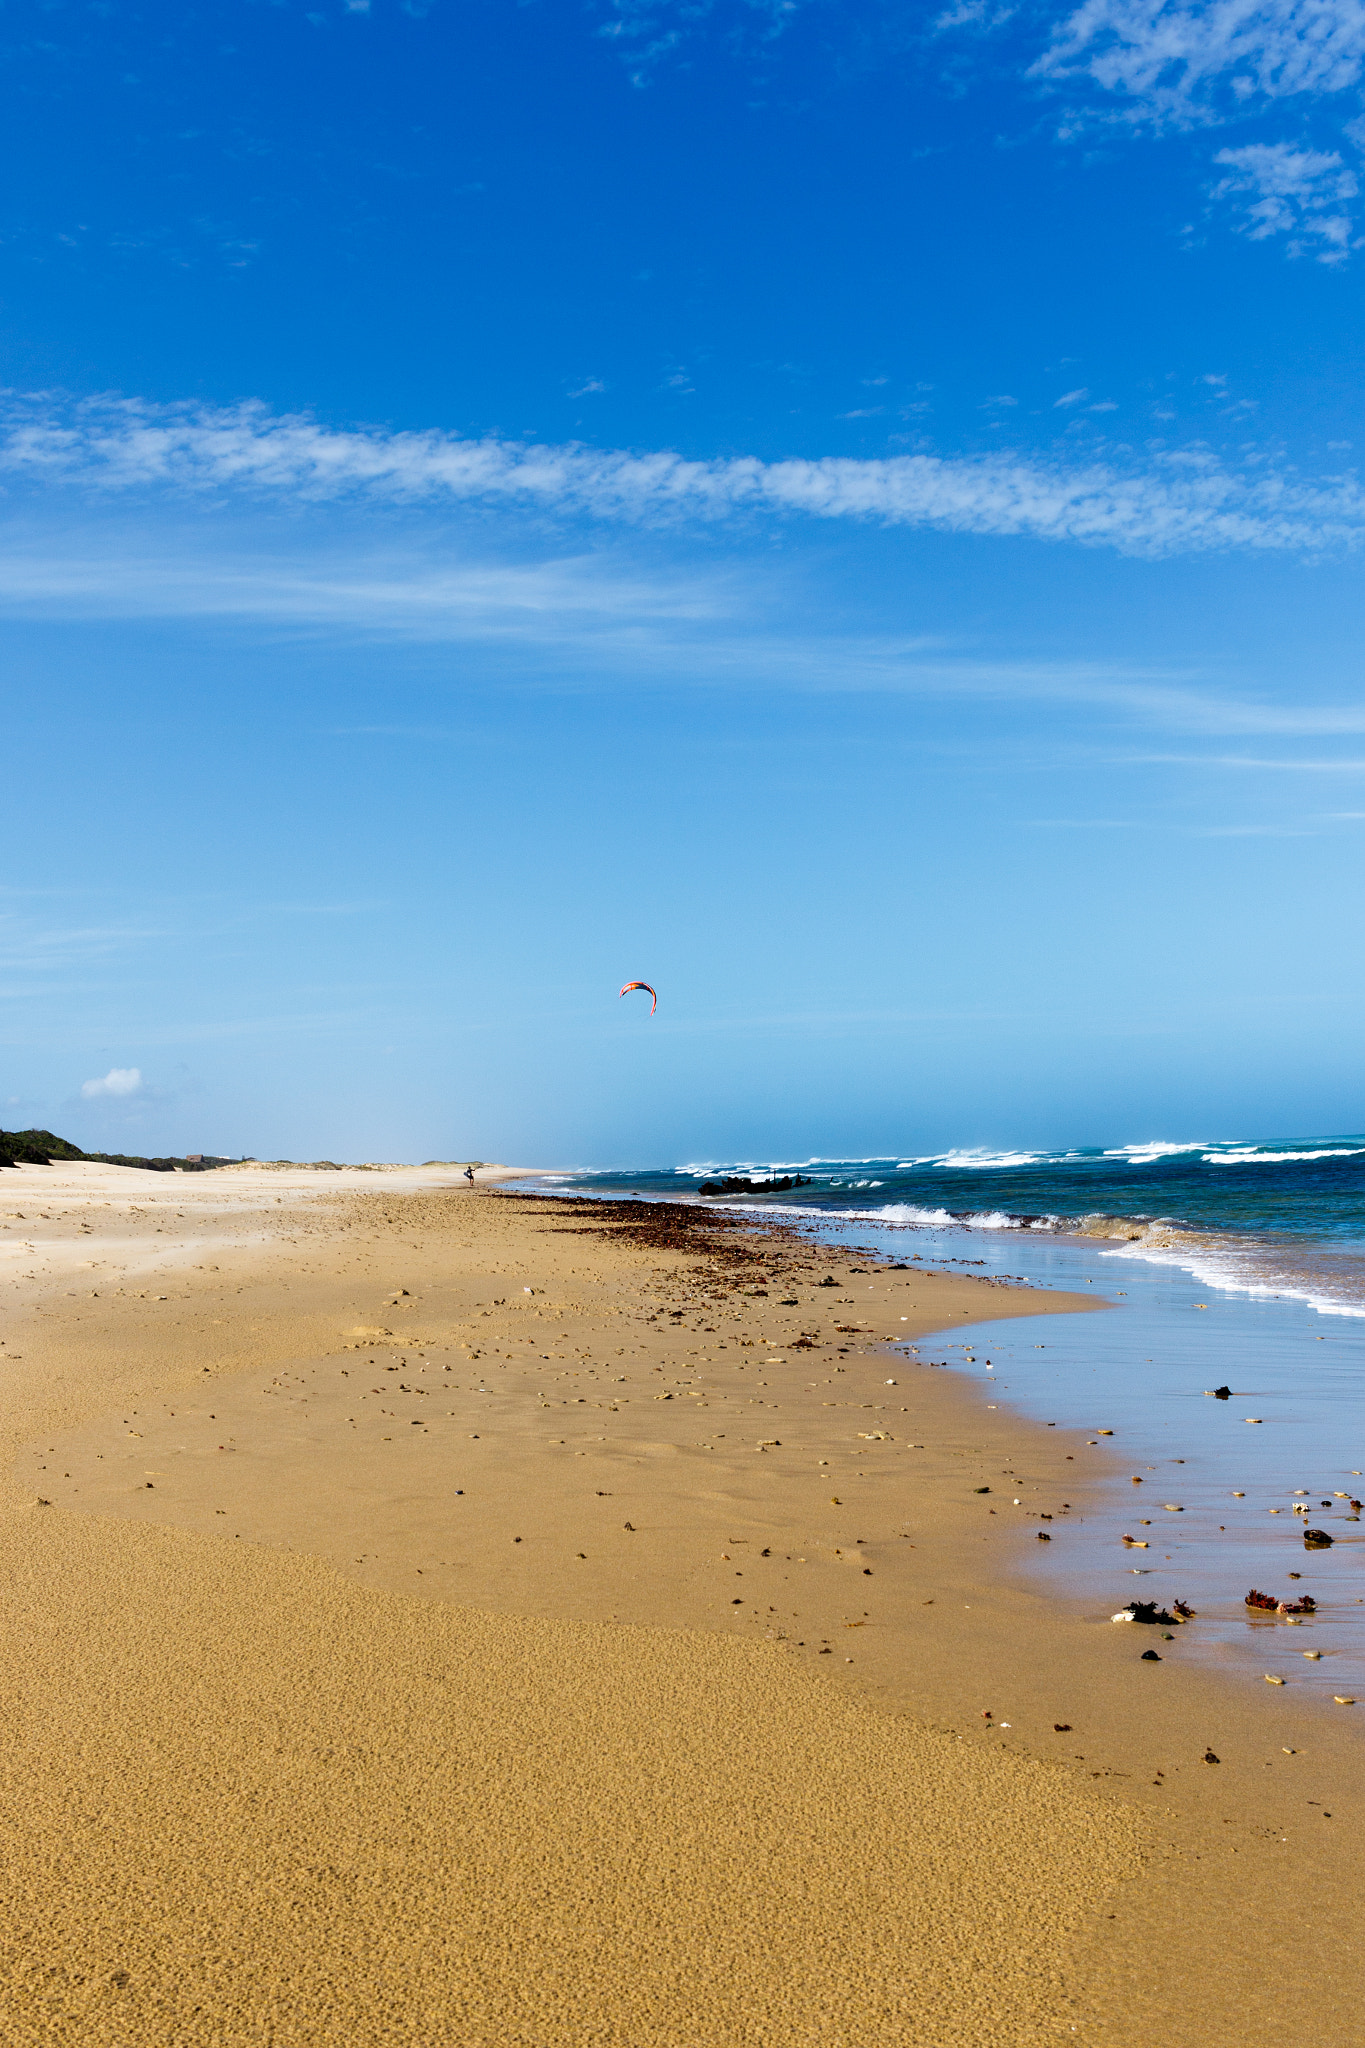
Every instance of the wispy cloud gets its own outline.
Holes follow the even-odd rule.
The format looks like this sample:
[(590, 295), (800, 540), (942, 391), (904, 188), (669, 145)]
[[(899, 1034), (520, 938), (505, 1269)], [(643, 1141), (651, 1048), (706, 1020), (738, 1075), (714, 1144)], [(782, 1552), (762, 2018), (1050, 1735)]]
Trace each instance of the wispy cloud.
[(80, 928), (47, 928), (8, 912), (0, 915), (0, 969), (11, 976), (26, 973), (47, 974), (79, 963), (107, 957), (162, 935), (159, 930), (126, 926), (92, 926)]
[(1163, 754), (1142, 757), (1148, 765), (1181, 765), (1202, 768), (1218, 768), (1279, 773), (1344, 774), (1357, 775), (1365, 773), (1365, 758), (1336, 758), (1266, 757), (1196, 755), (1192, 756)]
[(1001, 27), (1011, 19), (1016, 10), (1012, 5), (995, 5), (992, 0), (955, 0), (930, 23), (931, 33), (943, 34), (953, 29), (965, 28), (981, 33), (988, 33)]
[(598, 450), (581, 444), (532, 445), (430, 432), (335, 429), (305, 416), (277, 416), (255, 403), (224, 409), (105, 400), (65, 404), (39, 397), (10, 400), (0, 426), (0, 474), (38, 486), (77, 486), (93, 493), (153, 499), (170, 493), (220, 504), (246, 498), (298, 505), (366, 499), (393, 503), (498, 506), (655, 528), (683, 521), (788, 516), (1078, 543), (1151, 556), (1233, 549), (1313, 554), (1358, 544), (1365, 533), (1365, 494), (1352, 473), (1311, 479), (1259, 463), (1231, 469), (1205, 449), (1166, 450), (1109, 462), (1015, 455), (692, 459), (667, 451)]
[(1254, 105), (1302, 94), (1336, 94), (1358, 83), (1365, 65), (1365, 7), (1357, 0), (1208, 0), (1208, 4), (1163, 4), (1163, 0), (1086, 0), (1054, 28), (1048, 48), (1033, 66), (1033, 75), (1059, 83), (1085, 83), (1117, 99), (1119, 116), (1134, 123), (1188, 127), (1215, 121)]
[[(1281, 125), (1292, 109), (1306, 126), (1334, 122), (1343, 147), (1365, 147), (1357, 93), (1365, 74), (1365, 0), (1085, 0), (1052, 16), (1043, 48), (1038, 48), (1038, 13), (1023, 16), (1018, 59), (1023, 78), (1056, 94), (1060, 108), (1059, 136), (1071, 141), (1098, 124), (1154, 133), (1196, 130), (1273, 115)], [(1284, 236), (1289, 254), (1313, 253), (1321, 263), (1341, 263), (1358, 243), (1344, 202), (1356, 196), (1356, 175), (1336, 150), (1322, 149), (1319, 135), (1289, 142), (1280, 135), (1218, 154), (1227, 174), (1214, 186), (1214, 198), (1240, 202), (1240, 231), (1259, 241)], [(997, 25), (989, 7), (968, 4), (941, 15), (933, 26), (939, 34), (955, 29), (981, 35)]]
[(1241, 214), (1240, 231), (1258, 240), (1281, 234), (1290, 235), (1293, 254), (1312, 249), (1321, 263), (1332, 264), (1343, 262), (1354, 243), (1353, 220), (1344, 205), (1358, 194), (1357, 176), (1343, 165), (1341, 155), (1278, 143), (1249, 145), (1217, 152), (1214, 162), (1226, 168), (1226, 175), (1212, 187), (1211, 198), (1236, 202)]
[(606, 556), (584, 555), (525, 563), (431, 561), (432, 548), (419, 533), (402, 549), (360, 551), (322, 541), (264, 553), (240, 548), (237, 535), (216, 529), (204, 537), (161, 532), (113, 533), (93, 525), (78, 553), (10, 529), (0, 550), (0, 609), (61, 618), (214, 618), (398, 632), (413, 638), (544, 638), (610, 629), (620, 635), (648, 625), (697, 626), (726, 612), (726, 579), (634, 571)]
[[(678, 581), (671, 602), (647, 574), (634, 594), (627, 568), (616, 554), (546, 565), (543, 584), (533, 564), (499, 577), (474, 565), (467, 578), (469, 592), (497, 591), (497, 603), (466, 596), (456, 575), (377, 576), (371, 567), (325, 539), (307, 565), (180, 562), (140, 556), (135, 575), (116, 551), (101, 568), (89, 555), (79, 563), (79, 607), (71, 594), (75, 582), (44, 564), (26, 612), (47, 617), (229, 619), (239, 624), (484, 647), (510, 659), (494, 673), (531, 678), (536, 689), (670, 689), (896, 696), (997, 708), (1006, 715), (1027, 703), (1083, 709), (1088, 732), (1107, 727), (1226, 741), (1242, 738), (1328, 742), (1365, 734), (1365, 703), (1280, 701), (1235, 688), (1218, 673), (1118, 662), (999, 657), (970, 643), (926, 636), (838, 632), (814, 615), (803, 624), (800, 583), (765, 561), (718, 577), (709, 565)], [(44, 973), (77, 958), (119, 950), (150, 935), (143, 931), (21, 932), (17, 919), (0, 920), (0, 964)], [(472, 739), (478, 727), (427, 721), (366, 722), (328, 727), (333, 736), (421, 743)], [(270, 915), (345, 915), (361, 905), (270, 905)], [(237, 929), (234, 920), (197, 906), (194, 931)], [(173, 909), (161, 931), (183, 936), (184, 923)], [(0, 549), (7, 577), (14, 574), (14, 551)], [(1203, 766), (1256, 764), (1199, 756)], [(556, 589), (570, 594), (563, 607), (552, 601)], [(1285, 761), (1288, 766), (1354, 765)]]
[(732, 45), (748, 41), (769, 42), (781, 35), (805, 5), (807, 0), (737, 0), (726, 6), (715, 0), (608, 0), (605, 19), (597, 33), (617, 46), (629, 65), (632, 84), (645, 85), (655, 67), (709, 27), (717, 26)]

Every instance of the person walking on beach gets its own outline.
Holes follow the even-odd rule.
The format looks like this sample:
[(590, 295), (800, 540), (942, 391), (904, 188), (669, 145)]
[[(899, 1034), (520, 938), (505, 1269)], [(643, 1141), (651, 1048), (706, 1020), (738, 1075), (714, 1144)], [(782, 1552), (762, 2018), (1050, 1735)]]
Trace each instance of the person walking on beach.
[(475, 1179), (475, 1172), (472, 1164), (466, 1166), (464, 1172), (464, 1176), (472, 1187)]

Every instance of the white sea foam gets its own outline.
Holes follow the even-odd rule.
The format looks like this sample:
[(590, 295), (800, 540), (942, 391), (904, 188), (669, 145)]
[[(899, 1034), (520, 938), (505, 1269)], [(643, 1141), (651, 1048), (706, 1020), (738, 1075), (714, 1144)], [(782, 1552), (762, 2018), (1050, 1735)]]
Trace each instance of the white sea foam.
[[(799, 1173), (820, 1176), (822, 1169), (851, 1170), (861, 1168), (890, 1167), (895, 1163), (889, 1154), (871, 1158), (838, 1160), (817, 1157), (787, 1162), (766, 1159), (758, 1161), (752, 1160), (695, 1162), (678, 1165), (666, 1171), (677, 1177), (703, 1178), (729, 1174), (744, 1174), (774, 1176)], [(628, 1177), (632, 1169), (619, 1169), (623, 1177)]]
[(1325, 1290), (1323, 1285), (1314, 1285), (1303, 1276), (1280, 1275), (1259, 1265), (1256, 1254), (1221, 1243), (1205, 1247), (1182, 1243), (1148, 1243), (1138, 1240), (1099, 1255), (1105, 1258), (1134, 1258), (1182, 1270), (1211, 1290), (1261, 1299), (1275, 1298), (1300, 1301), (1321, 1314), (1365, 1319), (1365, 1305)]
[(1206, 1151), (1210, 1145), (1218, 1141), (1203, 1140), (1178, 1142), (1160, 1141), (1149, 1141), (1145, 1143), (1108, 1148), (1100, 1155), (1104, 1158), (1128, 1159), (1133, 1164), (1150, 1163), (1161, 1158)]
[(1347, 1147), (1300, 1150), (1274, 1151), (1256, 1147), (1218, 1152), (1209, 1152), (1204, 1155), (1206, 1163), (1214, 1164), (1245, 1163), (1277, 1163), (1357, 1156), (1365, 1151), (1365, 1147)]
[[(864, 1220), (901, 1224), (952, 1227), (957, 1220), (947, 1211), (941, 1208), (929, 1208), (913, 1204), (891, 1203), (866, 1212), (856, 1212)], [(847, 1215), (855, 1212), (842, 1212)]]
[[(821, 1221), (873, 1223), (884, 1226), (912, 1228), (1018, 1230), (1036, 1225), (1002, 1210), (953, 1213), (943, 1208), (906, 1203), (889, 1203), (874, 1207), (831, 1210), (806, 1206), (783, 1205), (783, 1215), (817, 1216)], [(1046, 1229), (1056, 1229), (1057, 1218), (1038, 1219)]]
[(909, 1163), (913, 1166), (928, 1165), (950, 1170), (985, 1170), (1018, 1167), (1048, 1163), (1050, 1155), (1037, 1152), (992, 1152), (982, 1147), (933, 1155)]

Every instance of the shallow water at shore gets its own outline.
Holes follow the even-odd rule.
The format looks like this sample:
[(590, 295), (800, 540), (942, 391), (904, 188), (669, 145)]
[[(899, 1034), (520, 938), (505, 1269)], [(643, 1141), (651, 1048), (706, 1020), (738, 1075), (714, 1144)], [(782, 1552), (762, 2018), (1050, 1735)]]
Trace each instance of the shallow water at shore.
[(962, 1227), (1024, 1239), (1073, 1234), (1128, 1246), (1134, 1255), (1188, 1272), (1207, 1286), (1302, 1299), (1326, 1314), (1365, 1318), (1365, 1138), (1353, 1135), (1263, 1143), (1183, 1141), (1047, 1152), (963, 1150), (911, 1159), (812, 1160), (793, 1165), (689, 1165), (645, 1172), (575, 1174), (571, 1180), (585, 1192), (633, 1187), (646, 1194), (742, 1197), (751, 1192), (785, 1209), (865, 1218), (870, 1222)]
[[(1114, 1304), (1108, 1314), (994, 1322), (977, 1333), (920, 1339), (908, 1352), (974, 1379), (985, 1397), (1039, 1422), (1088, 1432), (1084, 1452), (1114, 1475), (1082, 1517), (1053, 1520), (1032, 1566), (1041, 1578), (1112, 1614), (1132, 1600), (1185, 1601), (1198, 1615), (1166, 1643), (1147, 1629), (1162, 1656), (1234, 1658), (1322, 1697), (1358, 1693), (1365, 1713), (1365, 1527), (1348, 1505), (1365, 1487), (1365, 1326), (1353, 1316), (1324, 1315), (1302, 1298), (1214, 1290), (1172, 1261), (1152, 1261), (1142, 1248), (1071, 1235), (969, 1228), (827, 1210), (788, 1201), (780, 1215), (818, 1240), (879, 1256), (1093, 1294)], [(1311, 1594), (1318, 1611), (1297, 1621), (1246, 1608), (1252, 1587), (1285, 1602)], [(1305, 1526), (1330, 1534), (1331, 1547), (1306, 1548)], [(748, 1212), (771, 1217), (779, 1204), (752, 1202)], [(623, 1175), (612, 1192), (645, 1183)], [(1208, 1392), (1225, 1384), (1233, 1398), (1217, 1400)]]
[[(941, 1346), (924, 1339), (917, 1353), (976, 1379), (984, 1394), (1038, 1421), (1090, 1431), (1085, 1454), (1120, 1468), (1082, 1524), (1066, 1531), (1053, 1524), (1035, 1567), (1042, 1575), (1118, 1612), (1130, 1599), (1188, 1602), (1199, 1619), (1179, 1632), (1180, 1655), (1213, 1644), (1230, 1646), (1276, 1675), (1326, 1695), (1365, 1689), (1365, 1528), (1348, 1506), (1365, 1485), (1365, 1339), (1354, 1320), (1324, 1319), (1302, 1302), (1220, 1296), (1181, 1273), (1068, 1239), (985, 1247), (975, 1232), (869, 1231), (860, 1225), (856, 1239), (894, 1258), (907, 1257), (907, 1236), (925, 1258), (986, 1258), (982, 1270), (1102, 1295), (1115, 1303), (1110, 1314), (990, 1325), (977, 1341), (950, 1333)], [(1248, 1610), (1244, 1598), (1253, 1587), (1285, 1602), (1311, 1595), (1319, 1611), (1297, 1623)], [(1331, 1548), (1307, 1549), (1304, 1526), (1330, 1534)], [(1210, 1395), (1224, 1384), (1234, 1391), (1227, 1401)]]

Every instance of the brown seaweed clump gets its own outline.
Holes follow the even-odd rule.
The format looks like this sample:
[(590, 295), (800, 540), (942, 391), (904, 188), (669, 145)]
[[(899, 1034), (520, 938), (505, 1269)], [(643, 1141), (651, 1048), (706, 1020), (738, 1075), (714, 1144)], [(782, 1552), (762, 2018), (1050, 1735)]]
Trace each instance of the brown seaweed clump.
[(1303, 1614), (1316, 1612), (1316, 1603), (1310, 1594), (1296, 1601), (1282, 1601), (1271, 1595), (1252, 1589), (1246, 1597), (1245, 1604), (1252, 1609), (1283, 1614)]

